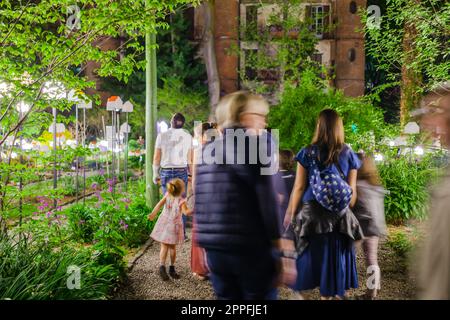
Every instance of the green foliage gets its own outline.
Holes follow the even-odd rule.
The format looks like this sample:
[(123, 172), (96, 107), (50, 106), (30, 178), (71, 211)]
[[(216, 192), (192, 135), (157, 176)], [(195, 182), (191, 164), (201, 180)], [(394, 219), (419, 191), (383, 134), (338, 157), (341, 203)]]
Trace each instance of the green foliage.
[(181, 112), (186, 118), (185, 129), (192, 131), (194, 126), (194, 121), (198, 121), (202, 122), (207, 120), (209, 114), (208, 99), (206, 92), (193, 90), (185, 87), (179, 78), (174, 77), (163, 79), (164, 83), (163, 87), (158, 91), (159, 105), (159, 109), (158, 114), (160, 118), (166, 119), (167, 123), (171, 119), (172, 115), (177, 112)]
[[(412, 89), (419, 93), (449, 79), (450, 59), (449, 61), (450, 52), (448, 44), (448, 26), (450, 22), (450, 3), (438, 0), (424, 0), (420, 1), (408, 0), (373, 0), (368, 4), (375, 4), (381, 6), (381, 23), (380, 28), (374, 27), (372, 23), (368, 23), (368, 13), (362, 12), (362, 18), (366, 35), (366, 51), (375, 64), (377, 70), (387, 76), (386, 80), (394, 83), (400, 80), (402, 66), (423, 76), (425, 81), (423, 86)], [(404, 46), (405, 33), (412, 49), (405, 51)], [(406, 33), (407, 29), (414, 30), (414, 34)]]
[(137, 246), (145, 242), (149, 237), (149, 235), (156, 221), (149, 221), (147, 217), (151, 210), (146, 204), (144, 193), (141, 194), (141, 195), (133, 199), (128, 209), (123, 216), (123, 220), (127, 227), (123, 233), (124, 241), (128, 246), (133, 247)]
[[(174, 12), (171, 17), (166, 19), (168, 28), (160, 29), (157, 36), (158, 49), (157, 54), (158, 92), (158, 117), (168, 122), (174, 112), (182, 112), (186, 118), (186, 130), (192, 130), (194, 120), (204, 121), (209, 115), (208, 96), (205, 85), (206, 77), (206, 71), (203, 63), (196, 54), (198, 48), (189, 38), (190, 27), (188, 21), (184, 16), (184, 7), (178, 7)], [(145, 71), (136, 69), (131, 75), (128, 82), (120, 81), (113, 78), (106, 78), (103, 84), (103, 89), (118, 94), (125, 100), (130, 99), (134, 104), (135, 111), (130, 114), (129, 122), (132, 127), (132, 137), (145, 136), (145, 118), (141, 115), (145, 114)]]
[[(2, 51), (0, 57), (0, 69), (1, 79), (9, 88), (0, 95), (1, 125), (5, 134), (0, 141), (3, 145), (5, 136), (13, 134), (19, 127), (19, 117), (16, 107), (20, 99), (29, 102), (32, 110), (24, 115), (26, 120), (23, 124), (22, 131), (31, 130), (35, 133), (48, 126), (51, 118), (46, 110), (52, 106), (62, 111), (71, 110), (72, 103), (67, 100), (50, 96), (43, 88), (46, 81), (61, 82), (64, 88), (82, 90), (95, 87), (95, 83), (84, 77), (81, 66), (90, 61), (100, 64), (96, 72), (100, 77), (112, 77), (126, 83), (134, 71), (144, 66), (140, 58), (144, 50), (141, 40), (146, 31), (155, 32), (166, 28), (170, 25), (165, 21), (167, 14), (172, 11), (179, 5), (198, 4), (198, 0), (134, 1), (85, 0), (80, 7), (80, 22), (75, 29), (70, 22), (75, 16), (67, 13), (68, 7), (75, 4), (71, 1), (52, 0), (35, 2), (0, 1), (0, 35)], [(104, 50), (99, 44), (98, 39), (119, 38), (123, 40), (119, 48)], [(98, 102), (98, 97), (91, 97)], [(127, 54), (120, 57), (121, 52)]]
[(130, 156), (129, 159), (129, 164), (130, 168), (137, 169), (143, 169), (145, 162), (145, 154), (140, 155), (142, 156)]
[[(114, 265), (101, 265), (91, 249), (87, 248), (75, 249), (73, 245), (56, 248), (43, 243), (22, 239), (16, 242), (11, 239), (2, 237), (0, 241), (0, 299), (37, 300), (84, 299), (107, 299), (112, 287), (119, 281), (119, 272)], [(80, 267), (80, 289), (70, 290), (67, 286), (70, 265)]]
[(327, 87), (323, 80), (316, 76), (315, 72), (308, 70), (302, 74), (299, 85), (286, 85), (279, 104), (271, 108), (269, 115), (269, 127), (279, 130), (281, 148), (285, 149), (298, 150), (303, 147), (310, 144), (314, 133), (318, 116), (321, 110), (328, 108), (335, 109), (343, 118), (347, 143), (355, 150), (363, 149), (367, 152), (372, 150), (377, 142), (386, 136), (394, 133), (395, 129), (384, 122), (383, 114), (381, 110), (375, 107), (367, 99), (345, 97), (342, 92)]
[(387, 239), (386, 244), (393, 249), (398, 256), (403, 257), (407, 257), (407, 255), (411, 252), (413, 248), (413, 244), (406, 233), (402, 231), (396, 231), (394, 232), (390, 232), (390, 233)]
[(130, 139), (128, 143), (130, 151), (138, 150), (142, 148), (141, 147), (139, 143), (134, 139)]
[(94, 220), (96, 213), (95, 209), (84, 205), (79, 204), (70, 207), (66, 212), (67, 219), (67, 223), (72, 236), (74, 240), (82, 242), (88, 243), (92, 242), (94, 233), (97, 227), (97, 226)]
[(397, 157), (393, 157), (387, 161), (378, 165), (379, 172), (385, 187), (389, 192), (385, 199), (386, 220), (388, 223), (399, 224), (411, 219), (420, 219), (425, 218), (428, 201), (428, 192), (427, 187), (432, 180), (437, 176), (438, 171), (435, 165), (436, 163), (432, 155), (424, 157), (422, 160), (411, 159), (405, 156)]
[[(268, 94), (273, 94), (283, 87), (285, 83), (296, 83), (301, 73), (307, 69), (314, 69), (317, 74), (328, 72), (310, 58), (316, 51), (315, 47), (318, 41), (315, 33), (310, 28), (311, 20), (300, 5), (306, 1), (300, 0), (274, 0), (269, 4), (261, 2), (255, 4), (253, 8), (257, 10), (270, 10), (268, 6), (274, 6), (267, 19), (265, 27), (259, 26), (256, 17), (250, 21), (247, 21), (241, 31), (241, 41), (246, 43), (253, 49), (241, 49), (246, 46), (231, 49), (234, 54), (244, 53), (245, 59), (245, 67), (241, 70), (240, 75), (243, 86), (259, 93)], [(331, 30), (322, 30), (326, 32)]]

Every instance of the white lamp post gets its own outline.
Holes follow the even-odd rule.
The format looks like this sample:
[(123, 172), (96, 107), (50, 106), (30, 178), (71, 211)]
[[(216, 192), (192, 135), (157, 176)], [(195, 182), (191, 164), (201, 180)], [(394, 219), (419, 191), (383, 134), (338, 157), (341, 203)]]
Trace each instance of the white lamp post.
[(123, 103), (120, 97), (118, 96), (112, 96), (107, 100), (107, 104), (106, 106), (107, 110), (112, 112), (112, 128), (111, 140), (112, 158), (112, 162), (111, 169), (113, 184), (113, 194), (114, 196), (115, 186), (114, 182), (115, 172), (115, 167), (114, 169), (115, 161), (115, 141), (117, 138), (117, 122), (118, 122), (116, 118), (117, 112), (118, 112), (122, 109)]
[(120, 131), (125, 134), (125, 144), (124, 165), (124, 173), (125, 191), (127, 191), (127, 184), (128, 164), (128, 137), (131, 130), (131, 129), (128, 123), (128, 114), (133, 111), (133, 104), (129, 101), (127, 101), (123, 104), (122, 111), (126, 113), (126, 121), (121, 127)]

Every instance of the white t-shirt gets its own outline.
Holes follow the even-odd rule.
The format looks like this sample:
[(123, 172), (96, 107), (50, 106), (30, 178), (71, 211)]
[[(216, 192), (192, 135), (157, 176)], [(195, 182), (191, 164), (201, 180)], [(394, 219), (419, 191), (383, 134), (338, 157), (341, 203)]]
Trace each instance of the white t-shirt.
[(155, 148), (161, 149), (161, 160), (160, 164), (161, 168), (186, 168), (188, 165), (188, 151), (192, 149), (192, 137), (186, 130), (181, 128), (179, 129), (170, 128), (169, 130), (163, 133), (158, 134), (155, 145)]

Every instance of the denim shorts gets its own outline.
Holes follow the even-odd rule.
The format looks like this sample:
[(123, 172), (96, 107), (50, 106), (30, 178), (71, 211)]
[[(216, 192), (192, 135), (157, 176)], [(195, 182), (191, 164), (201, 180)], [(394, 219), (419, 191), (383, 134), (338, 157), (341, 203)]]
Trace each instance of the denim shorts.
[(166, 193), (167, 189), (167, 183), (171, 180), (177, 178), (178, 178), (184, 181), (185, 185), (185, 190), (187, 190), (188, 178), (188, 172), (187, 168), (162, 168), (160, 171), (161, 185), (163, 193), (164, 194)]

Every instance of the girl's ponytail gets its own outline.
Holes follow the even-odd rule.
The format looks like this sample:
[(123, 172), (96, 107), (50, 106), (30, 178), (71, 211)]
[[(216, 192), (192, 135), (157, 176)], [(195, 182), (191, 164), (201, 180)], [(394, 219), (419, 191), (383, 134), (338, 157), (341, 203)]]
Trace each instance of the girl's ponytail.
[(167, 188), (167, 192), (171, 195), (175, 197), (177, 197), (181, 195), (183, 193), (184, 189), (184, 181), (178, 178), (176, 178), (169, 181), (166, 186)]

